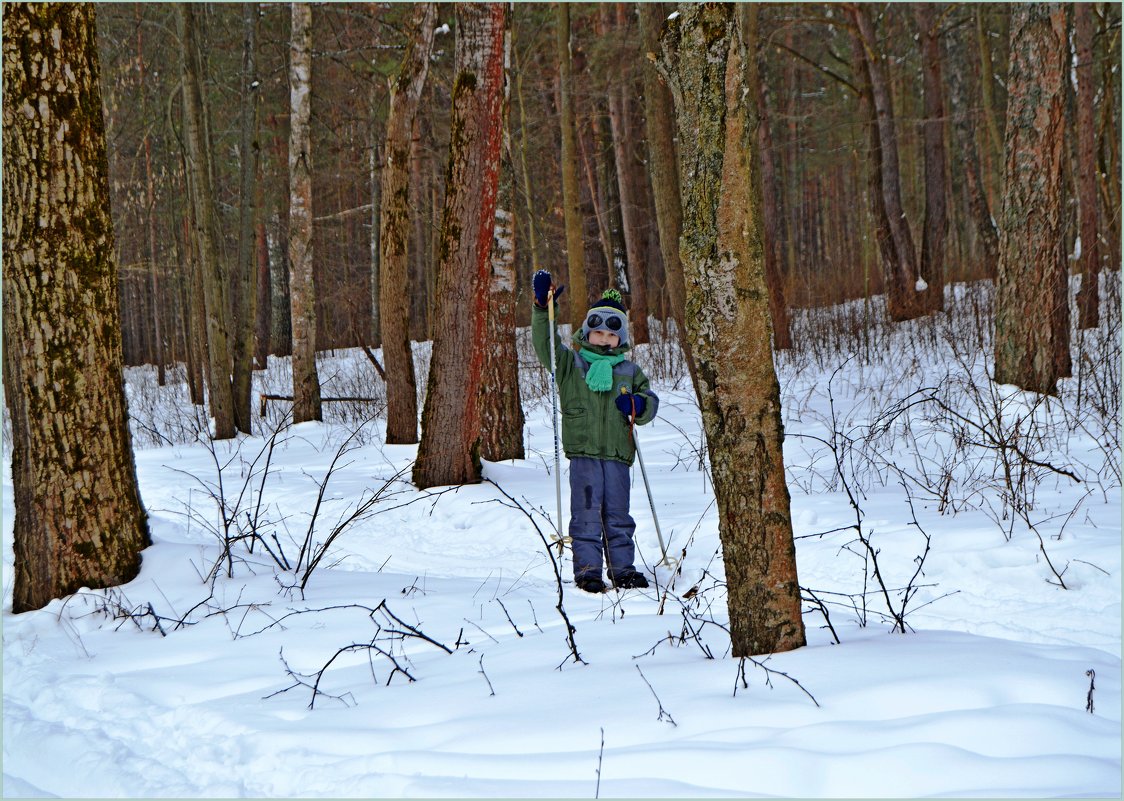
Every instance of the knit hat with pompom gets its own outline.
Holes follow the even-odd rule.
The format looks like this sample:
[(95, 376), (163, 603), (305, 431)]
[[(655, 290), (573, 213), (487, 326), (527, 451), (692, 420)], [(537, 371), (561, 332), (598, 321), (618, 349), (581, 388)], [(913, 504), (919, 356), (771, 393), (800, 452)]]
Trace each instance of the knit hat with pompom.
[(590, 308), (585, 317), (582, 328), (582, 334), (587, 342), (590, 332), (597, 330), (604, 330), (619, 337), (620, 345), (628, 345), (628, 320), (621, 293), (617, 290), (612, 288), (605, 290), (600, 299)]

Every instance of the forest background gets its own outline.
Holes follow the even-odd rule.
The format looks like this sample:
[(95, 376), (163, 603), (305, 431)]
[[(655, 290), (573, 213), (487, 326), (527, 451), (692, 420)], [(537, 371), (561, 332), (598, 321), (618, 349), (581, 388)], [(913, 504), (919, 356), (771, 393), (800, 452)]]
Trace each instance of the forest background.
[[(843, 4), (761, 4), (757, 28), (762, 192), (769, 273), (789, 309), (870, 297), (886, 291), (871, 203), (871, 112), (855, 69), (855, 42)], [(918, 266), (928, 285), (995, 277), (997, 224), (1003, 196), (1004, 136), (1011, 4), (860, 5), (874, 27), (873, 54), (885, 67), (896, 126), (901, 208), (923, 255), (937, 199), (943, 200), (947, 225), (939, 261)], [(98, 25), (126, 364), (186, 362), (201, 381), (205, 337), (192, 336), (192, 314), (202, 315), (201, 287), (190, 238), (181, 96), (182, 52), (173, 5), (141, 3), (99, 6)], [(312, 19), (311, 135), (316, 341), (320, 350), (378, 344), (377, 286), (379, 182), (384, 163), (390, 84), (411, 41), (412, 4), (317, 4)], [(671, 4), (569, 4), (573, 121), (584, 261), (590, 298), (609, 285), (623, 289), (635, 315), (666, 319), (672, 311), (653, 188), (669, 180), (656, 172), (652, 137), (674, 133), (674, 119), (653, 117), (652, 93), (666, 91), (656, 79), (654, 34), (673, 9)], [(507, 122), (513, 175), (518, 322), (529, 323), (528, 278), (540, 266), (568, 283), (560, 126), (559, 6), (518, 2), (511, 7), (511, 87)], [(1065, 82), (1063, 252), (1120, 266), (1120, 6), (1099, 3), (1068, 6), (1067, 75), (1074, 76), (1074, 14), (1090, 15), (1093, 153), (1078, 153), (1076, 79)], [(253, 139), (259, 158), (254, 268), (256, 272), (255, 364), (291, 351), (288, 279), (290, 7), (263, 3), (256, 52), (260, 110)], [(430, 64), (412, 131), (408, 259), (410, 339), (430, 340), (453, 83), (452, 5), (438, 5)], [(243, 84), (244, 5), (198, 5), (206, 141), (212, 160), (219, 260), (231, 271), (238, 247), (240, 187), (247, 89)], [(937, 121), (947, 154), (940, 176), (926, 169), (926, 81), (937, 77), (946, 114)], [(1095, 173), (1096, 245), (1079, 246), (1079, 181), (1082, 171)], [(773, 312), (777, 348), (791, 344), (786, 319)]]

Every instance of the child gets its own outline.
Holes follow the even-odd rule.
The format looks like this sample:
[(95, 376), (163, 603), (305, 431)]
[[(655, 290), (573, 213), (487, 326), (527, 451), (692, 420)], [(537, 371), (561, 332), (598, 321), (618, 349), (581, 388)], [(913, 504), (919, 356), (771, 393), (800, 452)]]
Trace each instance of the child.
[[(574, 350), (567, 350), (556, 333), (556, 381), (561, 400), (563, 449), (570, 462), (571, 505), (569, 531), (572, 542), (575, 584), (585, 592), (600, 593), (607, 589), (602, 579), (602, 560), (605, 553), (609, 578), (617, 589), (648, 588), (648, 580), (634, 568), (634, 521), (630, 514), (630, 467), (636, 454), (629, 426), (648, 423), (657, 415), (658, 399), (641, 369), (624, 355), (630, 348), (626, 315), (620, 293), (610, 288), (586, 315), (582, 328), (573, 334)], [(553, 288), (551, 273), (540, 269), (533, 278), (535, 305), (532, 314), (532, 338), (539, 361), (550, 369), (550, 332), (547, 298)], [(555, 301), (565, 287), (558, 287), (554, 294)]]

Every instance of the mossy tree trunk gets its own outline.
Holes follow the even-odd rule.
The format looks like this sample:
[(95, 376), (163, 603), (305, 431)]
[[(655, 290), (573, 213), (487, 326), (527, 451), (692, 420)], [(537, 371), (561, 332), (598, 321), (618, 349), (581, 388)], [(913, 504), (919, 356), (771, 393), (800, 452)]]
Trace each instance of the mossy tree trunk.
[(3, 19), (3, 391), (12, 422), (12, 473), (14, 497), (14, 613), (34, 609), (83, 587), (107, 587), (131, 580), (139, 572), (141, 551), (149, 542), (146, 516), (137, 487), (122, 378), (122, 346), (106, 151), (93, 4), (6, 4)]
[(432, 3), (420, 3), (415, 8), (412, 23), (412, 34), (396, 77), (390, 84), (390, 107), (387, 124), (380, 192), (379, 318), (387, 387), (387, 427), (386, 440), (388, 444), (411, 444), (418, 442), (418, 424), (417, 387), (410, 338), (410, 291), (408, 249), (411, 232), (409, 195), (412, 131), (427, 73), (435, 28), (436, 6)]
[(322, 420), (320, 386), (316, 366), (316, 300), (313, 259), (312, 161), (310, 124), (311, 118), (312, 10), (311, 3), (296, 2), (291, 4), (292, 33), (290, 47), (289, 81), (290, 95), (290, 134), (288, 155), (290, 182), (289, 228), (289, 280), (292, 341), (293, 423)]
[(772, 358), (771, 329), (760, 220), (760, 202), (753, 189), (757, 163), (756, 104), (747, 101), (746, 50), (735, 21), (733, 4), (684, 4), (664, 28), (662, 69), (667, 78), (675, 104), (680, 152), (684, 217), (680, 249), (687, 285), (686, 323), (698, 367), (703, 420), (711, 464), (727, 585), (733, 655), (744, 656), (789, 650), (805, 645), (788, 494), (782, 456), (783, 431), (778, 383)]
[(480, 476), (481, 384), (487, 333), (487, 310), (500, 171), (504, 108), (506, 4), (495, 3), (457, 3), (455, 12), (456, 30), (449, 159), (446, 174), (446, 191), (439, 241), (433, 346), (426, 401), (422, 418), (422, 435), (412, 479), (419, 488), (479, 482)]
[(1011, 54), (1004, 150), (1007, 155), (1005, 188), (1000, 222), (1000, 251), (995, 306), (995, 381), (1050, 395), (1056, 392), (1057, 379), (1070, 374), (1067, 266), (1063, 246), (1062, 172), (1065, 124), (1064, 116), (1066, 29), (1064, 5), (1053, 3), (1028, 3), (1015, 6), (1011, 22)]

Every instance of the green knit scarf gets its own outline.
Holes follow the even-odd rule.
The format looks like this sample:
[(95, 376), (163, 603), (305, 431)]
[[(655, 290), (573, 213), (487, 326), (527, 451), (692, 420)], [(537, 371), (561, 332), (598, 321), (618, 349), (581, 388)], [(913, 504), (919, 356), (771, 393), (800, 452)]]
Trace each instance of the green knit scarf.
[(611, 390), (613, 385), (613, 368), (627, 358), (624, 354), (616, 355), (604, 355), (583, 347), (580, 353), (590, 365), (586, 375), (586, 383), (591, 390), (601, 392)]

